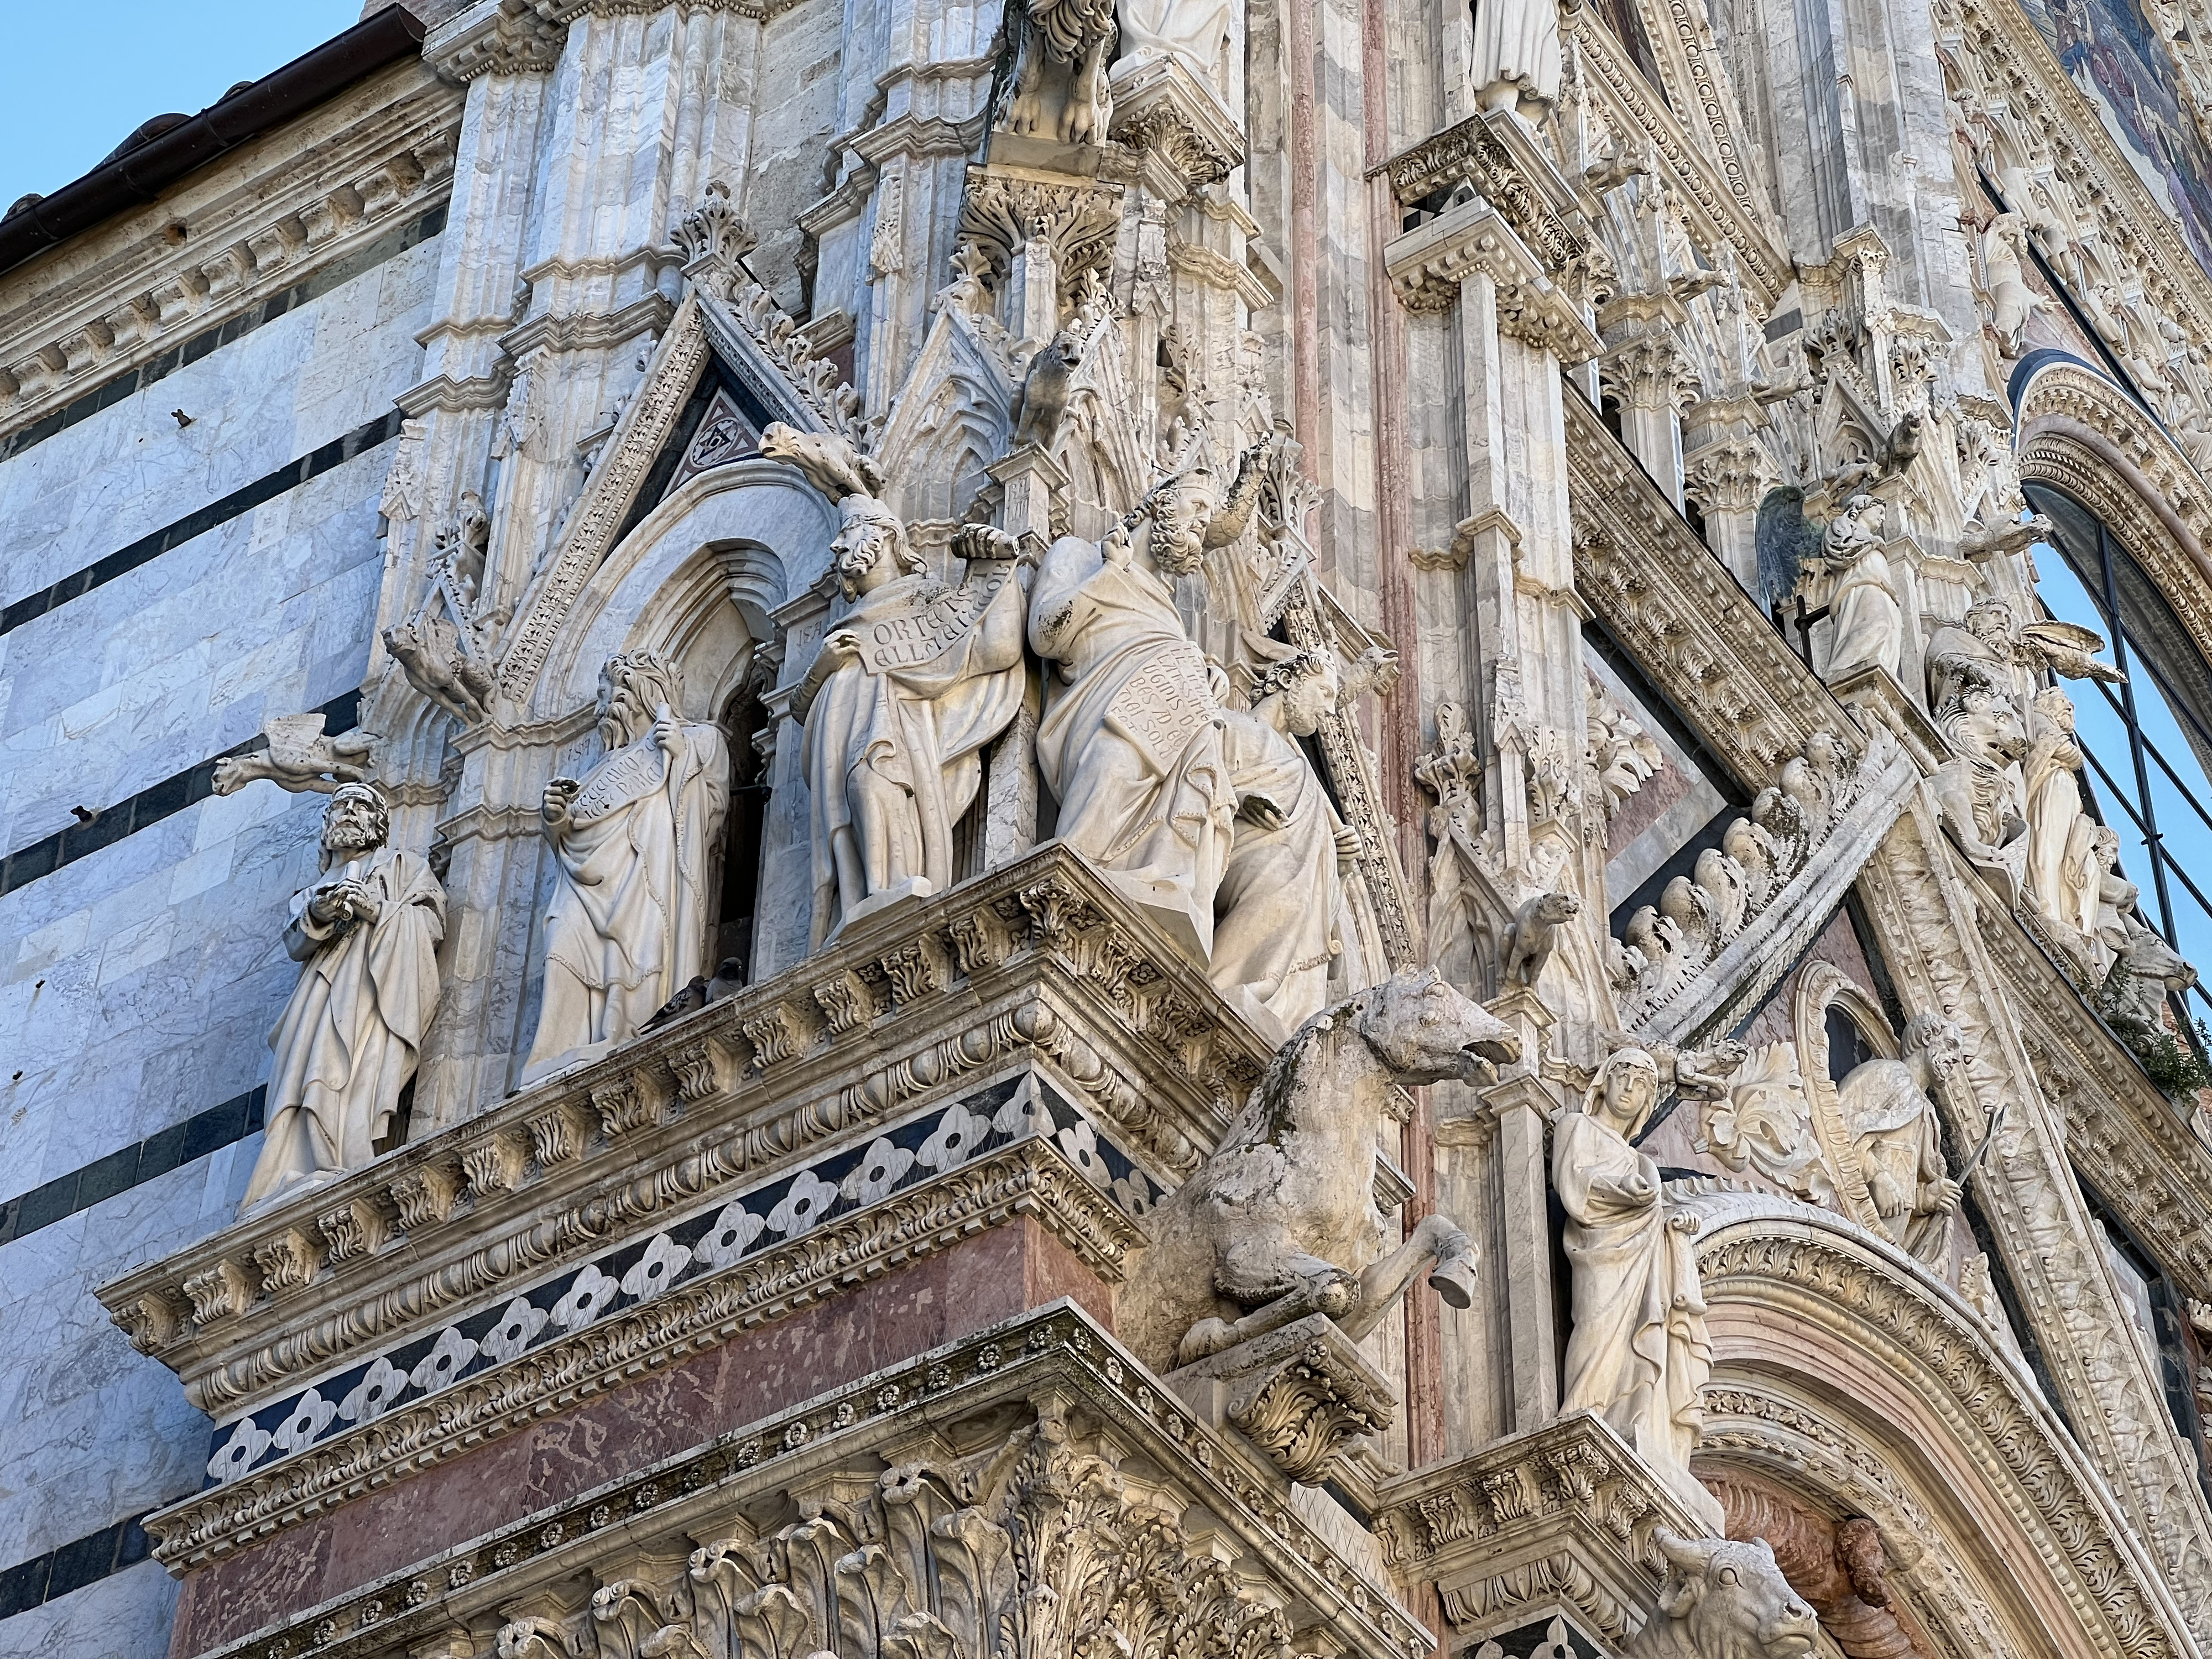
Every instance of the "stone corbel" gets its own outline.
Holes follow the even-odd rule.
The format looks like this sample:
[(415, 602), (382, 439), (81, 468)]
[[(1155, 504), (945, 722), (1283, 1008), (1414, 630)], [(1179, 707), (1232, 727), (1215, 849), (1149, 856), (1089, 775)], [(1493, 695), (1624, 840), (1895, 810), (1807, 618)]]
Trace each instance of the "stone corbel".
[(1310, 1486), (1343, 1475), (1339, 1466), (1366, 1437), (1385, 1432), (1396, 1419), (1396, 1392), (1389, 1379), (1363, 1358), (1358, 1347), (1328, 1315), (1316, 1313), (1171, 1373), (1166, 1380), (1194, 1410), (1217, 1427), (1231, 1426), (1287, 1480)]
[(545, 74), (557, 67), (568, 35), (567, 21), (550, 22), (527, 0), (481, 0), (476, 4), (430, 31), (423, 44), (422, 58), (442, 77), (462, 84), (488, 75)]
[(1421, 1470), (1384, 1486), (1372, 1528), (1395, 1573), (1436, 1584), (1451, 1630), (1450, 1650), (1473, 1652), (1482, 1638), (1562, 1617), (1618, 1652), (1640, 1625), (1658, 1586), (1662, 1561), (1653, 1535), (1660, 1527), (1693, 1535), (1703, 1531), (1648, 1466), (1599, 1417), (1581, 1411), (1495, 1442), (1461, 1459)]
[(1393, 240), (1384, 252), (1393, 289), (1407, 309), (1419, 313), (1447, 310), (1459, 300), (1464, 283), (1480, 276), (1488, 278), (1496, 289), (1500, 331), (1557, 355), (1564, 366), (1585, 362), (1603, 349), (1598, 337), (1569, 295), (1547, 275), (1544, 264), (1496, 210), (1480, 202), (1459, 207)]
[(1120, 143), (1148, 153), (1163, 163), (1178, 190), (1162, 192), (1176, 198), (1224, 179), (1246, 159), (1245, 135), (1218, 96), (1176, 58), (1155, 56), (1116, 63), (1109, 77), (1114, 112), (1112, 137)]

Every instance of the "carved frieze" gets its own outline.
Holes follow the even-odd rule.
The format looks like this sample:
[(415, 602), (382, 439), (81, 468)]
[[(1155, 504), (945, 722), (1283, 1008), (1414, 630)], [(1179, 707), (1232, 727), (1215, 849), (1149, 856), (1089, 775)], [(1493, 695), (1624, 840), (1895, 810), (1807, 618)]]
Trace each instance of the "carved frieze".
[[(1122, 1632), (1145, 1652), (1218, 1652), (1228, 1659), (1266, 1659), (1316, 1637), (1355, 1659), (1423, 1659), (1432, 1637), (1302, 1518), (1285, 1487), (1238, 1455), (1078, 1310), (1059, 1304), (710, 1440), (691, 1452), (445, 1551), (215, 1651), (224, 1659), (382, 1659), (453, 1642), (506, 1659), (631, 1659), (639, 1653), (836, 1651), (865, 1659), (922, 1654), (994, 1653), (1033, 1659), (1079, 1651), (1082, 1632)], [(158, 1518), (164, 1553), (209, 1500), (193, 1499)], [(797, 1522), (759, 1521), (787, 1493), (804, 1494)]]
[[(1267, 1051), (1175, 946), (1143, 926), (1086, 866), (1053, 846), (878, 925), (859, 924), (804, 965), (641, 1036), (603, 1061), (516, 1095), (493, 1109), (118, 1280), (105, 1295), (132, 1339), (184, 1377), (189, 1396), (226, 1422), (374, 1347), (433, 1331), (463, 1311), (757, 1182), (842, 1138), (858, 1135), (962, 1079), (1008, 1074), (1034, 1055), (1068, 1087), (1076, 1103), (1156, 1178), (1171, 1184), (1193, 1167), (1261, 1074)], [(361, 1248), (357, 1223), (342, 1221), (314, 1309), (278, 1309), (258, 1296), (255, 1251), (290, 1227), (357, 1215), (362, 1204), (395, 1221), (381, 1248)], [(724, 1087), (610, 1140), (605, 1115), (624, 1100), (665, 1102), (688, 1054), (704, 1041), (720, 1052)], [(836, 974), (880, 972), (886, 1001), (869, 1017), (833, 1031), (811, 994)], [(476, 1148), (512, 1133), (529, 1137), (535, 1164), (511, 1190), (475, 1190), (465, 1175)], [(932, 970), (894, 976), (880, 965), (921, 943)], [(149, 1297), (160, 1308), (204, 1305), (205, 1317), (171, 1324), (142, 1312)], [(902, 980), (916, 995), (901, 1003), (891, 988)]]

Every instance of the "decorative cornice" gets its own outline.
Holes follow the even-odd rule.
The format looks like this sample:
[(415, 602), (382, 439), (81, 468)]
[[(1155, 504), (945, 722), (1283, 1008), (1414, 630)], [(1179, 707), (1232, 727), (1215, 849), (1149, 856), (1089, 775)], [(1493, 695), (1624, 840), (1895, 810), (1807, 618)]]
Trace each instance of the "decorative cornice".
[[(322, 1514), (363, 1492), (413, 1475), (538, 1420), (550, 1409), (642, 1375), (1024, 1214), (1034, 1217), (1104, 1279), (1117, 1279), (1124, 1255), (1144, 1243), (1144, 1233), (1048, 1141), (1032, 1138), (637, 1305), (411, 1403), (365, 1419), (326, 1440), (179, 1504), (149, 1523), (158, 1559), (175, 1571), (201, 1566)], [(286, 1414), (330, 1414), (318, 1395)]]
[(1576, 524), (1576, 584), (1606, 624), (1741, 781), (1769, 778), (1820, 731), (1850, 731), (1850, 716), (1764, 617), (1729, 571), (1700, 540), (1581, 398), (1565, 396), (1571, 504)]
[[(463, 109), (460, 97), (413, 64), (398, 65), (287, 129), (243, 149), (220, 168), (187, 180), (154, 204), (78, 238), (69, 251), (20, 268), (0, 283), (0, 432), (26, 424), (196, 335), (217, 327), (422, 216), (449, 195)], [(312, 151), (314, 167), (300, 166), (301, 155)]]
[(1539, 260), (1538, 272), (1580, 289), (1588, 276), (1591, 243), (1587, 228), (1575, 220), (1573, 192), (1509, 113), (1478, 113), (1395, 155), (1376, 170), (1387, 175), (1398, 202), (1410, 207), (1465, 181), (1499, 215), (1514, 236)]
[(1693, 1535), (1699, 1530), (1678, 1500), (1600, 1417), (1580, 1411), (1492, 1443), (1450, 1463), (1432, 1466), (1384, 1486), (1372, 1525), (1387, 1563), (1402, 1577), (1435, 1583), (1456, 1635), (1474, 1638), (1565, 1606), (1608, 1641), (1620, 1644), (1633, 1632), (1657, 1587), (1664, 1563), (1651, 1537), (1660, 1525)]
[[(1079, 1310), (1062, 1302), (1030, 1313), (709, 1440), (696, 1449), (528, 1516), (215, 1650), (210, 1659), (374, 1659), (423, 1652), (465, 1631), (501, 1632), (500, 1651), (522, 1658), (550, 1633), (563, 1653), (582, 1656), (635, 1654), (627, 1608), (656, 1609), (643, 1633), (665, 1638), (657, 1652), (693, 1651), (726, 1616), (717, 1577), (744, 1545), (774, 1543), (774, 1525), (757, 1533), (741, 1518), (794, 1491), (836, 1495), (818, 1510), (841, 1533), (859, 1504), (921, 1502), (945, 1493), (971, 1504), (945, 1526), (914, 1528), (934, 1549), (984, 1547), (1028, 1481), (1043, 1477), (1054, 1510), (1107, 1500), (1109, 1514), (1152, 1516), (1140, 1538), (1173, 1538), (1175, 1548), (1093, 1555), (1115, 1570), (1097, 1579), (1119, 1596), (1141, 1596), (1158, 1572), (1206, 1626), (1188, 1641), (1231, 1659), (1253, 1659), (1235, 1639), (1243, 1620), (1273, 1607), (1293, 1631), (1325, 1629), (1330, 1650), (1352, 1659), (1427, 1659), (1435, 1638), (1302, 1518), (1285, 1488), (1206, 1425)], [(1193, 1596), (1184, 1563), (1209, 1559), (1261, 1595)], [(951, 1652), (999, 1652), (998, 1607), (988, 1605), (984, 1629), (943, 1632)], [(995, 1455), (958, 1461), (948, 1450), (962, 1425), (988, 1430)], [(1194, 1550), (1176, 1521), (1191, 1505), (1214, 1522), (1205, 1550)], [(1052, 1584), (1054, 1602), (1080, 1606), (1094, 1576), (1071, 1572)], [(925, 1478), (898, 1487), (880, 1478), (887, 1462), (915, 1468)], [(890, 1553), (852, 1558), (881, 1585)], [(819, 1645), (858, 1653), (837, 1632), (815, 1632)], [(970, 1604), (948, 1595), (943, 1616), (957, 1621)], [(191, 1511), (191, 1503), (156, 1518), (162, 1530)], [(823, 1535), (840, 1556), (862, 1540)], [(1005, 1651), (1036, 1656), (1064, 1650), (1022, 1645)], [(671, 1574), (665, 1590), (644, 1580), (643, 1572)], [(981, 1588), (994, 1577), (981, 1570), (964, 1582)]]
[(1486, 204), (1476, 202), (1449, 210), (1391, 242), (1383, 252), (1390, 281), (1403, 306), (1413, 312), (1442, 311), (1458, 302), (1462, 283), (1480, 276), (1493, 284), (1500, 331), (1558, 356), (1564, 365), (1587, 361), (1603, 348), (1574, 300), (1546, 274), (1544, 264), (1522, 242), (1504, 216)]
[[(1138, 919), (1089, 866), (1054, 844), (902, 916), (876, 918), (798, 968), (639, 1038), (602, 1062), (549, 1082), (104, 1287), (101, 1299), (137, 1346), (179, 1372), (193, 1402), (221, 1416), (250, 1407), (407, 1331), (420, 1332), (622, 1237), (647, 1231), (839, 1135), (859, 1132), (954, 1080), (1041, 1057), (1133, 1154), (1170, 1183), (1189, 1170), (1261, 1075), (1268, 1049), (1174, 947)], [(273, 1295), (261, 1256), (289, 1238), (313, 1297)], [(611, 1119), (605, 1100), (638, 1103)]]
[(1561, 16), (1563, 43), (1571, 43), (1601, 97), (1617, 112), (1621, 127), (1644, 136), (1678, 198), (1704, 229), (1700, 239), (1711, 252), (1724, 245), (1733, 252), (1738, 272), (1763, 313), (1793, 278), (1790, 259), (1776, 240), (1759, 189), (1745, 160), (1746, 151), (1729, 116), (1732, 97), (1721, 85), (1703, 14), (1683, 0), (1665, 0), (1671, 31), (1653, 31), (1663, 40), (1671, 33), (1681, 65), (1690, 85), (1674, 88), (1692, 95), (1685, 100), (1705, 128), (1701, 141), (1693, 137), (1673, 107), (1654, 94), (1597, 13), (1571, 9)]

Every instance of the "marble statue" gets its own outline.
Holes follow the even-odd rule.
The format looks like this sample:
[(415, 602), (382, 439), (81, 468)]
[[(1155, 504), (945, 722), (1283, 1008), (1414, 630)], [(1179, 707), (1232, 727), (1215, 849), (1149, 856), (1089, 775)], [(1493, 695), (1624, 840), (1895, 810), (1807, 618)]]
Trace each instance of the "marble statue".
[(1240, 534), (1257, 495), (1259, 472), (1249, 453), (1225, 498), (1210, 471), (1198, 467), (1169, 477), (1098, 543), (1062, 536), (1047, 551), (1031, 588), (1028, 615), (1030, 644), (1057, 670), (1036, 741), (1039, 772), (1059, 803), (1058, 834), (1203, 963), (1212, 955), (1215, 896), (1230, 854), (1237, 803), (1224, 752), (1223, 726), (1206, 662), (1175, 608), (1174, 580), (1199, 571), (1207, 549), (1224, 545)]
[(1838, 1106), (1876, 1212), (1891, 1237), (1917, 1255), (1928, 1255), (1939, 1242), (1960, 1202), (1960, 1187), (1949, 1177), (1942, 1151), (1942, 1122), (1930, 1095), (1942, 1068), (1964, 1053), (1958, 1028), (1939, 1017), (1923, 1014), (1909, 1023), (1904, 1036), (1904, 1059), (1873, 1058), (1853, 1068), (1838, 1085)]
[(1765, 1539), (1686, 1538), (1662, 1526), (1654, 1529), (1653, 1539), (1668, 1566), (1651, 1616), (1622, 1650), (1626, 1659), (1810, 1659), (1821, 1629), (1814, 1609), (1793, 1590)]
[(1572, 1328), (1564, 1365), (1562, 1412), (1589, 1408), (1603, 1416), (1671, 1486), (1689, 1490), (1688, 1459), (1702, 1432), (1700, 1392), (1711, 1370), (1711, 1357), (1693, 1244), (1698, 1218), (1668, 1202), (1656, 1162), (1632, 1146), (1658, 1102), (1659, 1062), (1642, 1048), (1625, 1048), (1604, 1060), (1579, 1106), (1563, 1114), (1554, 1132), (1552, 1181), (1568, 1217), (1564, 1243), (1571, 1269)]
[(2087, 935), (2094, 927), (2098, 875), (2089, 839), (2095, 823), (2084, 811), (2077, 776), (2086, 761), (2075, 731), (2075, 706), (2066, 692), (2053, 686), (2037, 693), (2031, 702), (2028, 749), (2022, 763), (2028, 845), (2025, 883), (2027, 896), (2045, 915)]
[(1121, 0), (1117, 9), (1124, 62), (1164, 56), (1179, 61), (1206, 85), (1216, 90), (1231, 24), (1231, 0)]
[(2012, 641), (2009, 608), (1999, 601), (1984, 601), (1970, 607), (1962, 623), (1946, 624), (1930, 635), (1925, 653), (1930, 709), (1939, 724), (1971, 690), (1978, 687), (2009, 698), (2018, 690), (2014, 672), (2018, 655)]
[(1224, 763), (1239, 805), (1228, 857), (1215, 896), (1216, 916), (1209, 973), (1218, 989), (1255, 1019), (1264, 1033), (1280, 1040), (1325, 1005), (1330, 963), (1340, 951), (1335, 929), (1342, 897), (1341, 872), (1358, 854), (1357, 834), (1344, 823), (1296, 738), (1312, 736), (1337, 701), (1341, 688), (1333, 659), (1322, 652), (1298, 652), (1269, 669), (1257, 688), (1262, 694), (1249, 712), (1220, 710)]
[(1429, 970), (1407, 970), (1310, 1018), (1282, 1048), (1212, 1154), (1153, 1216), (1152, 1240), (1117, 1302), (1117, 1332), (1146, 1363), (1160, 1371), (1196, 1361), (1316, 1312), (1328, 1316), (1355, 1342), (1377, 1326), (1425, 1266), (1438, 1294), (1456, 1308), (1470, 1304), (1474, 1245), (1448, 1216), (1427, 1215), (1401, 1245), (1385, 1251), (1373, 1194), (1374, 1153), (1393, 1086), (1459, 1079), (1474, 1085), (1495, 1081), (1495, 1066), (1519, 1058), (1519, 1043), (1507, 1026)]
[(558, 775), (548, 782), (540, 802), (543, 830), (556, 860), (554, 891), (544, 918), (544, 988), (535, 1036), (519, 1081), (525, 1083), (597, 1055), (629, 1036), (706, 966), (709, 869), (728, 802), (729, 764), (725, 737), (715, 725), (686, 723), (677, 714), (683, 691), (678, 669), (654, 651), (618, 653), (602, 668), (597, 706), (603, 757), (580, 781)]
[(1904, 638), (1904, 611), (1890, 562), (1881, 545), (1885, 512), (1877, 498), (1860, 494), (1852, 497), (1823, 533), (1823, 556), (1838, 579), (1829, 605), (1834, 635), (1826, 678), (1833, 682), (1877, 665), (1894, 677), (1899, 672)]
[(1479, 0), (1474, 8), (1471, 80), (1480, 108), (1513, 112), (1529, 121), (1539, 119), (1558, 96), (1561, 77), (1561, 49), (1557, 7), (1548, 0)]
[(1020, 586), (1012, 577), (1018, 545), (1000, 532), (970, 526), (955, 548), (967, 562), (963, 583), (953, 588), (931, 576), (898, 519), (872, 495), (849, 494), (838, 503), (843, 525), (833, 544), (834, 572), (851, 609), (834, 624), (794, 695), (792, 714), (804, 726), (800, 764), (808, 784), (814, 895), (810, 939), (814, 949), (857, 916), (903, 896), (925, 896), (954, 880), (952, 835), (981, 786), (982, 749), (1012, 722), (1023, 698), (1023, 609)]
[(416, 1071), (423, 1036), (439, 1005), (440, 979), (435, 951), (444, 934), (446, 893), (423, 856), (388, 847), (389, 811), (380, 790), (362, 781), (338, 784), (325, 811), (321, 836), (321, 878), (295, 896), (283, 937), (287, 952), (303, 965), (301, 977), (269, 1041), (275, 1055), (267, 1090), (267, 1127), (261, 1153), (244, 1198), (246, 1209), (317, 1184), (369, 1162), (374, 1143), (389, 1134), (400, 1094)]
[(2019, 765), (2028, 747), (2026, 728), (2011, 699), (1987, 680), (1963, 674), (1939, 711), (1938, 727), (1953, 753), (1930, 781), (1945, 827), (1967, 858), (2009, 906), (2016, 902), (2025, 871), (2028, 844)]

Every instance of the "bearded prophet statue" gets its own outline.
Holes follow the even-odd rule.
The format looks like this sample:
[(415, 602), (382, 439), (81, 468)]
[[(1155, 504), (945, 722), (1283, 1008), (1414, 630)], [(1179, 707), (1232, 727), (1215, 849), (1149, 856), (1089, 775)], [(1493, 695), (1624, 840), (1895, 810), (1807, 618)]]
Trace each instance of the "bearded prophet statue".
[(389, 809), (375, 787), (356, 781), (337, 786), (323, 816), (321, 878), (295, 896), (283, 937), (288, 955), (303, 965), (301, 977), (269, 1041), (274, 1054), (264, 1141), (242, 1204), (246, 1210), (319, 1184), (370, 1161), (374, 1143), (389, 1134), (400, 1094), (416, 1069), (422, 1037), (439, 1005), (440, 982), (435, 952), (444, 932), (446, 893), (423, 856), (388, 847)]
[(1565, 1356), (1562, 1411), (1595, 1410), (1685, 1497), (1700, 1489), (1688, 1474), (1688, 1459), (1702, 1432), (1701, 1390), (1711, 1371), (1711, 1352), (1692, 1238), (1699, 1225), (1696, 1216), (1669, 1204), (1656, 1162), (1631, 1144), (1648, 1122), (1659, 1095), (1659, 1064), (1646, 1051), (1629, 1047), (1604, 1061), (1579, 1108), (1564, 1113), (1555, 1131), (1552, 1181), (1568, 1217), (1563, 1243), (1571, 1267), (1572, 1330)]
[(833, 545), (834, 570), (851, 609), (830, 634), (793, 698), (793, 714), (804, 726), (801, 764), (809, 787), (813, 875), (812, 949), (861, 915), (902, 896), (926, 896), (953, 882), (952, 831), (975, 798), (981, 779), (982, 750), (1011, 724), (1023, 700), (1023, 594), (1012, 574), (1018, 545), (1000, 531), (971, 526), (957, 546), (968, 566), (963, 585), (951, 588), (930, 576), (898, 520), (873, 496), (853, 494), (838, 503), (843, 526)]
[(519, 1081), (525, 1084), (599, 1054), (631, 1035), (707, 965), (708, 872), (728, 804), (729, 766), (726, 742), (717, 726), (686, 723), (677, 715), (683, 691), (678, 669), (655, 652), (616, 654), (602, 669), (597, 708), (604, 757), (581, 780), (556, 776), (547, 783), (541, 802), (542, 829), (556, 860), (555, 890), (546, 913), (544, 994), (535, 1036)]
[(1240, 533), (1257, 492), (1256, 452), (1249, 452), (1225, 505), (1209, 471), (1196, 468), (1169, 477), (1099, 543), (1063, 536), (1047, 551), (1029, 597), (1029, 641), (1039, 655), (1057, 665), (1057, 686), (1040, 723), (1036, 749), (1041, 775), (1059, 802), (1058, 833), (1202, 963), (1212, 955), (1215, 896), (1229, 858), (1237, 801), (1224, 748), (1223, 723), (1208, 665), (1176, 612), (1173, 580), (1198, 571), (1208, 547), (1224, 545)]

